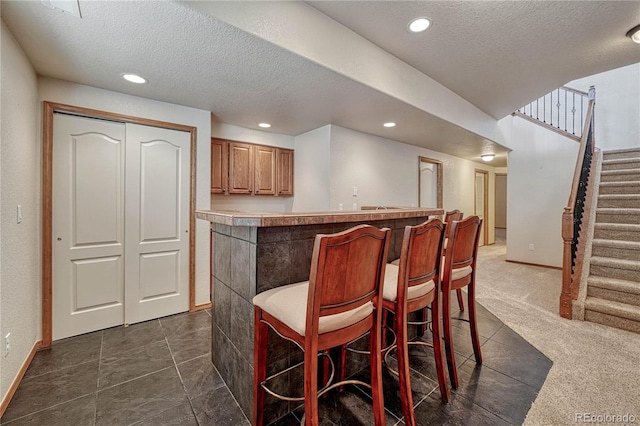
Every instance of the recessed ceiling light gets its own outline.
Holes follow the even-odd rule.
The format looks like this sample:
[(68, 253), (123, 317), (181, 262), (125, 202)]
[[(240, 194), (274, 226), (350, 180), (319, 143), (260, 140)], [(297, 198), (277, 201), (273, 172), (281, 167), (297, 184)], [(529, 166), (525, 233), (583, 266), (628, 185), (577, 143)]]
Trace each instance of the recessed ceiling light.
[(422, 32), (429, 28), (431, 25), (431, 21), (429, 18), (423, 17), (413, 19), (408, 25), (408, 28), (410, 32), (417, 33)]
[(383, 126), (388, 128), (395, 127), (396, 125), (396, 123), (394, 122), (387, 122), (383, 124)]
[(259, 123), (258, 126), (262, 128), (270, 128), (271, 126), (271, 124), (267, 123)]
[(492, 161), (495, 157), (495, 155), (493, 154), (486, 154), (481, 156), (481, 159), (486, 162)]
[(638, 25), (633, 28), (627, 32), (626, 36), (631, 38), (634, 42), (640, 44), (640, 25)]
[(138, 84), (142, 84), (147, 83), (146, 79), (136, 74), (124, 73), (121, 77), (130, 82)]

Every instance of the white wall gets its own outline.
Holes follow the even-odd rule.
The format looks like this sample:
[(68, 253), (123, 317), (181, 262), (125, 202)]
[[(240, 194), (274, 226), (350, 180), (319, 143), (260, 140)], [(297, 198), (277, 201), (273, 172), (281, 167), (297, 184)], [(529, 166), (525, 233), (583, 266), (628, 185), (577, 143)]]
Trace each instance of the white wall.
[[(475, 169), (489, 170), (489, 217), (488, 224), (490, 244), (494, 242), (493, 208), (494, 204), (494, 168), (486, 164), (474, 162), (438, 152), (363, 133), (337, 126), (331, 126), (331, 177), (330, 210), (337, 210), (341, 202), (345, 210), (351, 209), (354, 202), (358, 203), (358, 210), (362, 205), (385, 206), (418, 206), (418, 181), (419, 155), (443, 161), (443, 209), (448, 210), (459, 209), (467, 216), (474, 213), (474, 193)], [(353, 186), (358, 186), (358, 197), (353, 197)]]
[[(186, 125), (197, 127), (196, 202), (196, 209), (209, 209), (210, 201), (210, 141), (211, 129), (210, 112), (105, 90), (48, 78), (41, 78), (39, 80), (39, 98), (43, 101), (49, 101), (122, 114), (138, 117)], [(196, 220), (196, 304), (203, 304), (210, 301), (209, 290), (210, 286), (209, 233), (210, 225), (207, 221)]]
[[(293, 197), (262, 196), (226, 195), (217, 195), (210, 194), (210, 208), (214, 210), (234, 210), (260, 212), (290, 212), (293, 204)], [(212, 116), (211, 129), (211, 136), (217, 138), (291, 149), (295, 148), (295, 137), (277, 133), (257, 130), (215, 121)], [(208, 187), (210, 192), (210, 183), (207, 183)], [(294, 161), (297, 154), (294, 155)]]
[[(500, 125), (509, 139), (512, 150), (508, 157), (507, 211), (508, 230), (507, 235), (507, 260), (560, 267), (562, 262), (561, 216), (568, 200), (579, 144), (573, 140), (562, 136), (521, 118), (509, 116), (500, 121)], [(534, 251), (529, 250), (529, 244), (534, 244)]]
[(331, 125), (327, 125), (298, 136), (295, 139), (294, 170), (294, 199), (292, 211), (299, 212), (321, 212), (330, 210), (330, 192), (331, 178), (330, 174), (331, 156)]
[[(37, 78), (33, 68), (2, 20), (1, 25), (1, 84), (1, 113), (0, 190), (0, 326), (1, 337), (11, 332), (11, 348), (8, 356), (0, 355), (0, 396), (4, 399), (9, 388), (34, 345), (41, 337), (41, 216), (40, 212), (41, 144), (38, 132), (39, 117), (37, 83)], [(23, 207), (23, 222), (17, 225), (16, 210), (17, 204)]]
[(592, 84), (596, 89), (595, 130), (595, 141), (598, 148), (606, 150), (640, 147), (640, 63), (638, 63), (569, 82), (566, 86), (586, 92)]

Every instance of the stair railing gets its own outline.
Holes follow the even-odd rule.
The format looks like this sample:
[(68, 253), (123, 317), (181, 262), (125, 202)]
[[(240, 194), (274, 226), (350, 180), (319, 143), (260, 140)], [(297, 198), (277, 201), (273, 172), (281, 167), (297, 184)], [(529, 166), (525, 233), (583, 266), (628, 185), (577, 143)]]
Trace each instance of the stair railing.
[(577, 141), (581, 140), (582, 132), (587, 116), (589, 100), (589, 94), (578, 90), (563, 86), (543, 96), (520, 108), (513, 114), (529, 120)]
[(594, 156), (595, 149), (594, 132), (595, 87), (591, 86), (588, 94), (589, 102), (586, 113), (584, 127), (580, 141), (580, 147), (578, 155), (568, 204), (563, 213), (562, 222), (563, 256), (562, 290), (560, 297), (560, 317), (571, 319), (572, 315), (572, 301), (577, 299), (584, 257), (584, 249), (586, 242), (586, 235), (580, 234), (583, 229), (586, 233), (589, 212), (585, 212), (585, 206), (590, 205), (589, 201), (594, 187), (593, 180), (595, 165)]

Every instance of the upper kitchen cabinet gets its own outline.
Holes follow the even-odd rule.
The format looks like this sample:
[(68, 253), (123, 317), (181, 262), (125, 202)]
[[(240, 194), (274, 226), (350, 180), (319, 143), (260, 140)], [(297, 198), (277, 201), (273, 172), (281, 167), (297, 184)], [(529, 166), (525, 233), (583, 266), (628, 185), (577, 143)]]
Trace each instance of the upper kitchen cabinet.
[(255, 170), (254, 177), (254, 190), (256, 195), (275, 195), (276, 191), (276, 149), (272, 147), (262, 146), (257, 145), (253, 147), (254, 151)]
[(253, 189), (254, 160), (253, 151), (253, 145), (247, 143), (235, 142), (229, 142), (229, 149), (228, 171), (229, 175), (229, 194), (253, 194)]
[(229, 143), (226, 141), (216, 139), (212, 139), (211, 144), (211, 194), (226, 194), (228, 189), (228, 151)]
[(287, 196), (293, 195), (293, 151), (286, 149), (276, 149), (276, 189), (278, 195)]
[(275, 195), (288, 196), (293, 195), (293, 150), (285, 149), (234, 141), (230, 141), (212, 138), (211, 147), (211, 194)]

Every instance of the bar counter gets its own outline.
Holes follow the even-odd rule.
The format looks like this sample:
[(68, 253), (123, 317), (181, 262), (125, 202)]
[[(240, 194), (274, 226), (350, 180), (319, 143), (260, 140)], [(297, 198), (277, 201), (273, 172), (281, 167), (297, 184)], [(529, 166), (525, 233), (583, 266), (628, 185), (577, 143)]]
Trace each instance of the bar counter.
[[(387, 227), (392, 229), (388, 260), (399, 258), (404, 227), (424, 222), (430, 217), (442, 215), (443, 209), (407, 208), (389, 209), (319, 213), (266, 213), (200, 210), (195, 213), (197, 218), (211, 222), (212, 257), (211, 262), (212, 308), (212, 361), (248, 418), (252, 419), (253, 401), (253, 311), (252, 298), (258, 293), (280, 286), (308, 280), (315, 235), (339, 232), (360, 224), (369, 224), (378, 228)], [(302, 360), (301, 350), (270, 331), (269, 342), (268, 376)], [(302, 395), (302, 369), (295, 369), (275, 380), (272, 387), (287, 395)], [(301, 403), (286, 402), (267, 397), (265, 419), (267, 424), (285, 415)], [(360, 366), (353, 365), (351, 370), (356, 371)]]

